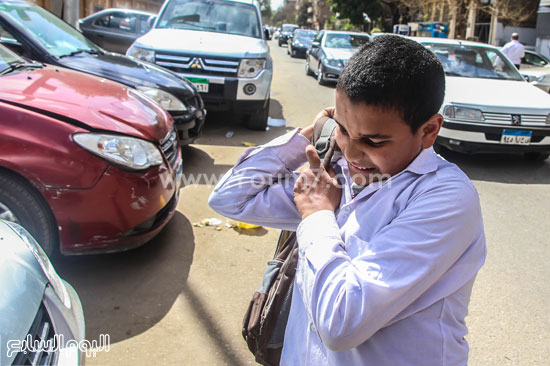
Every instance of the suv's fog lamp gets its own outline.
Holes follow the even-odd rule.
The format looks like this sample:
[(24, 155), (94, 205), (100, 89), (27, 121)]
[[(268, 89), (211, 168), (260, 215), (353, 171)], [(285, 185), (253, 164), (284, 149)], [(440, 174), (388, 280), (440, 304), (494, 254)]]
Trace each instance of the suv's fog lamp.
[(248, 84), (246, 84), (243, 88), (244, 93), (247, 95), (251, 95), (255, 93), (256, 91), (256, 86), (254, 84), (250, 83)]

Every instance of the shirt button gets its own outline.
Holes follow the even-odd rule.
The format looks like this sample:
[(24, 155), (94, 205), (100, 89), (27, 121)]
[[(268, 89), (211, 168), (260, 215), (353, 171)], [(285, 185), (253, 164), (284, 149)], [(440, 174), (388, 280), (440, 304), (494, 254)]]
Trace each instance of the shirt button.
[(309, 327), (311, 332), (316, 332), (316, 328), (313, 322), (310, 322), (310, 327)]

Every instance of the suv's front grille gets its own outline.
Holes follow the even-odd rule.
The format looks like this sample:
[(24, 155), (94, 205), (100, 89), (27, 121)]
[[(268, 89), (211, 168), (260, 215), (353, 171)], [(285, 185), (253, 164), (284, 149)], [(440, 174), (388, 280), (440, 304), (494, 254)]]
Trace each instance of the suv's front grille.
[(167, 68), (175, 72), (196, 74), (203, 75), (228, 76), (236, 76), (239, 68), (240, 59), (234, 58), (206, 57), (201, 56), (161, 53), (156, 53), (155, 58), (155, 63), (160, 66)]
[(163, 139), (160, 143), (163, 152), (166, 158), (169, 162), (171, 166), (174, 166), (174, 163), (177, 157), (178, 148), (177, 137), (177, 133), (174, 127)]
[(42, 345), (40, 347), (36, 347), (34, 352), (30, 352), (23, 350), (17, 354), (12, 364), (15, 365), (54, 365), (57, 357), (56, 352), (60, 345), (56, 345), (55, 331), (50, 317), (43, 303), (39, 309), (28, 333), (25, 339), (27, 340), (31, 339), (32, 343), (27, 346), (32, 346), (36, 344)]

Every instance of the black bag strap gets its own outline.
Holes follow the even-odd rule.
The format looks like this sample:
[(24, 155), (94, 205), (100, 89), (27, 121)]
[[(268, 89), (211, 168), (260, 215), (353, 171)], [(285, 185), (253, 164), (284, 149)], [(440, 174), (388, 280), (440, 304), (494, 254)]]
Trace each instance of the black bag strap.
[[(332, 136), (337, 125), (334, 119), (327, 117), (322, 117), (315, 122), (312, 139), (312, 143), (315, 147), (323, 163), (326, 170), (329, 166), (335, 149), (335, 141)], [(292, 250), (297, 247), (297, 242), (295, 239), (295, 232), (282, 230), (280, 235), (278, 241), (273, 258), (276, 258), (279, 253), (285, 249), (288, 245), (292, 244)]]

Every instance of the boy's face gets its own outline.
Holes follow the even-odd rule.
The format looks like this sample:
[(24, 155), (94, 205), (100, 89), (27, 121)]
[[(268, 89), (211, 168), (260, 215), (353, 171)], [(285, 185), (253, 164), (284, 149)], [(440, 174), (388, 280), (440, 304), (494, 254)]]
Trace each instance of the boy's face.
[(399, 112), (389, 109), (385, 109), (368, 105), (362, 102), (352, 103), (344, 92), (337, 90), (334, 117), (338, 124), (335, 134), (336, 142), (348, 163), (350, 175), (355, 183), (363, 185), (389, 178), (405, 169), (423, 149), (432, 146), (443, 121), (441, 115), (437, 114), (433, 116), (419, 128), (417, 132), (413, 134), (409, 125), (404, 122)]

